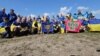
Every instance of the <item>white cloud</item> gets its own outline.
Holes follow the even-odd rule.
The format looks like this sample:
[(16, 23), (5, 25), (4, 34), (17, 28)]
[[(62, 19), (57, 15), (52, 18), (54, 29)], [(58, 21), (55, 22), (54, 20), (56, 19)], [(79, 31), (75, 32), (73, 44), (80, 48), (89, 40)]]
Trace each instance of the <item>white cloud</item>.
[(96, 15), (99, 14), (100, 16), (100, 10), (96, 10), (91, 12)]
[(94, 10), (92, 11), (91, 11), (96, 18), (100, 18), (100, 10)]
[(72, 8), (73, 7), (68, 7), (64, 6), (66, 7), (61, 7), (60, 10), (60, 14), (66, 14), (70, 12)]
[(93, 10), (95, 11), (91, 11), (96, 18), (100, 18), (100, 10)]
[(42, 15), (47, 16), (51, 15), (49, 14), (51, 13), (47, 13), (47, 12)]
[(28, 16), (35, 17), (37, 16), (35, 14), (32, 14)]
[(78, 9), (76, 10), (88, 10), (89, 8), (88, 7), (80, 6), (76, 8)]

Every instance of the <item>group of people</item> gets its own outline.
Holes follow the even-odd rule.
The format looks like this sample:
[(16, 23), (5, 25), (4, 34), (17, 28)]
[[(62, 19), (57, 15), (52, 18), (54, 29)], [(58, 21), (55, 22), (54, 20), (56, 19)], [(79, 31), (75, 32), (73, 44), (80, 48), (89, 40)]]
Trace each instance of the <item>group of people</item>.
[(5, 30), (6, 31), (2, 33), (2, 37), (7, 37), (18, 36), (31, 34), (44, 33), (43, 31), (42, 33), (42, 23), (48, 23), (52, 22), (53, 24), (53, 33), (57, 33), (61, 32), (61, 28), (65, 29), (64, 30), (64, 34), (66, 32), (65, 27), (66, 29), (65, 25), (65, 21), (68, 20), (73, 20), (71, 21), (75, 20), (79, 20), (78, 19), (82, 20), (82, 25), (83, 27), (79, 30), (84, 30), (82, 31), (86, 30), (86, 27), (88, 23), (89, 18), (90, 19), (94, 19), (94, 15), (93, 17), (92, 13), (87, 12), (84, 14), (82, 14), (82, 13), (79, 9), (78, 13), (73, 13), (75, 14), (68, 13), (67, 15), (63, 15), (63, 14), (51, 17), (47, 16), (40, 16), (34, 17), (28, 16), (28, 17), (17, 15), (16, 14), (14, 11), (14, 9), (10, 9), (10, 13), (6, 14), (6, 11), (4, 7), (0, 12), (0, 29), (4, 28)]

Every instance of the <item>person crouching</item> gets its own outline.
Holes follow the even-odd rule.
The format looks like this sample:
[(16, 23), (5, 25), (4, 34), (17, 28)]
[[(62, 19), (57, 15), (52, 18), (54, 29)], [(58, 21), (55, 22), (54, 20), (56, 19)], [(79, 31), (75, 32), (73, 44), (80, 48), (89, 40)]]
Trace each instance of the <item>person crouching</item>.
[(22, 35), (27, 35), (28, 33), (28, 23), (26, 21), (26, 17), (23, 17), (21, 21), (21, 31), (20, 31)]
[(12, 38), (11, 33), (10, 27), (11, 23), (10, 23), (8, 18), (7, 17), (3, 17), (3, 21), (4, 22), (0, 23), (0, 27), (5, 28), (5, 32), (3, 33), (2, 34), (2, 38)]
[(37, 34), (38, 32), (38, 23), (35, 17), (34, 16), (32, 26), (32, 30), (33, 34)]
[(20, 36), (21, 34), (20, 35), (21, 25), (21, 18), (19, 16), (16, 21), (12, 23), (14, 24), (11, 25), (11, 30), (14, 36)]

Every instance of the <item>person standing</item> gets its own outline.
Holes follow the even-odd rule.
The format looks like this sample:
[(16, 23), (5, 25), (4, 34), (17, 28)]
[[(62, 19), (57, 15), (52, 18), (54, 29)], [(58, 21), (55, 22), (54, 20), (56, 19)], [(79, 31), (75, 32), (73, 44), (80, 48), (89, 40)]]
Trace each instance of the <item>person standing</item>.
[(17, 17), (17, 16), (12, 8), (11, 10), (10, 8), (10, 13), (8, 15), (9, 21), (12, 22), (16, 21)]
[(5, 8), (2, 8), (1, 12), (0, 10), (0, 23), (3, 22), (3, 17), (7, 17), (7, 15), (5, 11), (6, 11)]

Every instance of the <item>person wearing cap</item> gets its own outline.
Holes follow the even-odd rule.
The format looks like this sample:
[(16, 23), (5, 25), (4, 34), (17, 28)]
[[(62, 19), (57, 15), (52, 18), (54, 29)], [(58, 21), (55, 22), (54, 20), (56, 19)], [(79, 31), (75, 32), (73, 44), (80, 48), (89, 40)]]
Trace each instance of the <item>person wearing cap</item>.
[(10, 14), (9, 12), (8, 17), (10, 21), (10, 22), (14, 22), (17, 18), (17, 16), (12, 8), (11, 10), (10, 8)]
[(7, 17), (7, 15), (5, 11), (5, 8), (1, 8), (3, 9), (0, 11), (0, 23), (3, 22), (3, 17)]

